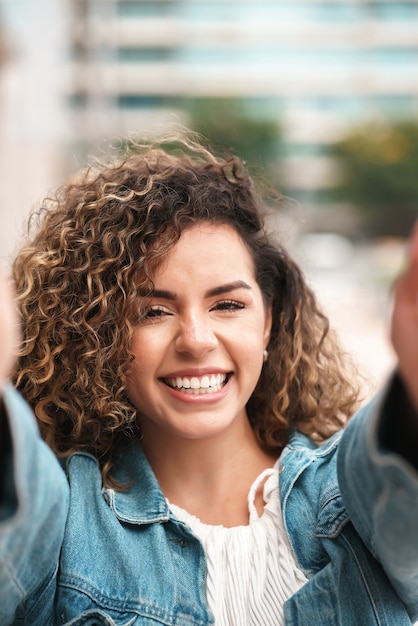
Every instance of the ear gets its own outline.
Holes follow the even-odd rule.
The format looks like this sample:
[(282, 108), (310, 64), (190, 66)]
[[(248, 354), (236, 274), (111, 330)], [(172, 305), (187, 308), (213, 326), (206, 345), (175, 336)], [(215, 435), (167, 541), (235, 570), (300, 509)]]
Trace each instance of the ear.
[(263, 343), (265, 349), (268, 345), (270, 340), (272, 323), (272, 307), (273, 306), (269, 305), (266, 307), (265, 314), (265, 321), (264, 332), (263, 337), (264, 341)]

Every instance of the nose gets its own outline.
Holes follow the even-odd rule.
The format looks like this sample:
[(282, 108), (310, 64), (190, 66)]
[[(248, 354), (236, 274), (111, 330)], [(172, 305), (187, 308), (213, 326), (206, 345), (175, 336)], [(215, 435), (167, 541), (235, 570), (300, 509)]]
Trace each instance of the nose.
[(182, 320), (179, 329), (175, 342), (175, 347), (178, 352), (185, 354), (194, 358), (199, 358), (217, 347), (218, 340), (214, 331), (209, 321), (202, 314), (190, 314), (187, 318)]

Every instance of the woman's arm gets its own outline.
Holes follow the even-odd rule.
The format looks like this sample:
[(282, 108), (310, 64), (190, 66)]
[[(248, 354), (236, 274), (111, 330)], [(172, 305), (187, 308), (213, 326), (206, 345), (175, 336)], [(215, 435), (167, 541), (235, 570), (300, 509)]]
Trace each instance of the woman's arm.
[(384, 392), (350, 421), (342, 437), (338, 457), (338, 479), (345, 504), (352, 521), (363, 540), (383, 566), (401, 597), (414, 614), (418, 616), (418, 535), (417, 531), (418, 511), (418, 228), (416, 228), (411, 241), (410, 256), (405, 270), (395, 287), (392, 323), (392, 337), (398, 360), (397, 372)]
[(2, 516), (2, 508), (6, 499), (5, 477), (7, 474), (11, 449), (10, 435), (6, 415), (4, 403), (1, 398), (0, 405), (0, 520)]
[(10, 479), (11, 445), (10, 431), (7, 418), (7, 413), (3, 397), (4, 390), (11, 369), (14, 362), (18, 344), (18, 328), (17, 317), (10, 287), (5, 278), (0, 271), (0, 521), (7, 516), (6, 509), (9, 510), (12, 505), (10, 495)]
[(18, 324), (16, 310), (10, 287), (2, 273), (0, 271), (0, 396), (7, 380), (16, 357), (17, 348), (19, 343), (19, 337)]
[(56, 574), (68, 507), (68, 485), (64, 474), (56, 458), (40, 437), (35, 420), (28, 405), (6, 380), (13, 361), (16, 342), (16, 329), (13, 304), (4, 280), (0, 278), (0, 461), (0, 624), (6, 626), (15, 622), (16, 616), (26, 615), (28, 623), (51, 623)]
[(392, 342), (398, 358), (398, 369), (399, 379), (397, 393), (402, 410), (397, 412), (395, 407), (390, 411), (381, 433), (384, 445), (388, 448), (398, 453), (405, 458), (418, 469), (418, 221), (411, 239), (408, 263), (406, 269), (396, 284), (392, 320)]

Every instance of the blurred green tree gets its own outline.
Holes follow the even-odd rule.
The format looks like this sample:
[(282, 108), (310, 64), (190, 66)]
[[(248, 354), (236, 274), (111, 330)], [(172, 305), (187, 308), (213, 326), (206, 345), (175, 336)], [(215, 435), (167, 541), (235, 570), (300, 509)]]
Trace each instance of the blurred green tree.
[(185, 110), (190, 119), (189, 124), (193, 130), (205, 137), (215, 149), (222, 150), (236, 154), (245, 161), (250, 169), (261, 177), (267, 176), (271, 183), (275, 186), (279, 184), (278, 161), (282, 147), (282, 136), (279, 123), (267, 115), (255, 114), (249, 110), (249, 102), (244, 99), (236, 98), (212, 98), (190, 98), (185, 105)]
[[(203, 141), (220, 154), (235, 154), (243, 160), (252, 176), (256, 176), (267, 199), (271, 194), (275, 199), (280, 190), (279, 177), (279, 166), (283, 148), (281, 128), (277, 120), (270, 114), (259, 110), (251, 99), (231, 98), (200, 97), (196, 98), (174, 99), (166, 98), (166, 106), (182, 110), (186, 118), (184, 122), (188, 128), (200, 135)], [(125, 153), (137, 150), (136, 135), (128, 139), (121, 138), (117, 147), (118, 152)], [(178, 147), (175, 140), (172, 145), (165, 143), (166, 149), (175, 151)], [(145, 138), (139, 137), (142, 144)]]
[(407, 236), (418, 215), (418, 123), (410, 120), (391, 124), (370, 124), (354, 131), (333, 146), (333, 154), (339, 159), (341, 166), (341, 180), (336, 192), (339, 199), (349, 202), (355, 206), (363, 217), (366, 234), (373, 236), (395, 235)]

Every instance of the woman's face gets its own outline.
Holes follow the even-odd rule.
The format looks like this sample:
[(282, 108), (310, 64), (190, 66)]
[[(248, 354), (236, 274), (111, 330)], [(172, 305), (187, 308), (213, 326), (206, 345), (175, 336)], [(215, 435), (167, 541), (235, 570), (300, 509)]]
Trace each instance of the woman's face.
[(263, 349), (268, 345), (271, 323), (271, 312), (264, 304), (261, 291), (255, 279), (255, 271), (250, 254), (236, 231), (231, 226), (203, 223), (187, 228), (153, 276), (154, 290), (146, 305), (142, 320), (135, 329), (131, 347), (135, 359), (128, 375), (128, 389), (130, 398), (141, 414), (141, 429), (145, 435), (167, 436), (191, 439), (201, 439), (218, 435), (231, 429), (247, 418), (245, 407), (259, 378), (263, 362)]

